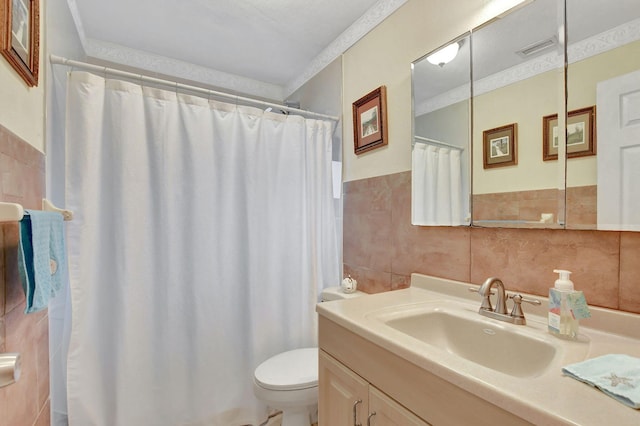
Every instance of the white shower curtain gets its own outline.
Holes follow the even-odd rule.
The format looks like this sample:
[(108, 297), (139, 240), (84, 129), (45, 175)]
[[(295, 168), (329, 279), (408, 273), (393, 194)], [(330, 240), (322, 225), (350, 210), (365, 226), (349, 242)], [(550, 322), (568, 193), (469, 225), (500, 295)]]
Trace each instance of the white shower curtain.
[(72, 72), (68, 80), (66, 128), (66, 207), (76, 213), (68, 228), (72, 314), (72, 326), (67, 375), (69, 421), (71, 425), (225, 425), (258, 424), (266, 419), (266, 408), (254, 398), (252, 390), (253, 371), (260, 362), (280, 351), (316, 344), (316, 317), (314, 309), (320, 288), (338, 283), (339, 273), (331, 181), (331, 122), (280, 115), (105, 78), (82, 72)]
[(460, 150), (444, 148), (418, 142), (413, 146), (412, 157), (412, 223), (416, 225), (444, 226), (449, 225), (462, 225), (462, 186)]

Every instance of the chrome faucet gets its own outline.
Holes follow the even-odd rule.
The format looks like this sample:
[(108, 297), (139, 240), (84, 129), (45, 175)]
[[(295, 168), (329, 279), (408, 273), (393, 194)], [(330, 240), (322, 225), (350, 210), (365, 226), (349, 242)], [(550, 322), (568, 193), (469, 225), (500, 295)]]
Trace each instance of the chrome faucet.
[[(491, 277), (486, 280), (478, 289), (470, 288), (469, 291), (475, 291), (483, 297), (479, 312), (481, 315), (502, 321), (509, 322), (518, 325), (526, 325), (526, 320), (521, 307), (521, 303), (524, 302), (539, 305), (542, 303), (538, 300), (523, 298), (520, 294), (508, 295), (505, 290), (504, 284), (499, 278)], [(495, 285), (497, 296), (495, 310), (491, 303), (490, 296), (494, 293), (492, 289)], [(512, 299), (514, 303), (511, 313), (507, 315), (506, 298)]]
[[(485, 281), (478, 290), (478, 292), (483, 298), (481, 307), (481, 311), (488, 311), (500, 314), (506, 314), (507, 310), (505, 297), (506, 297), (505, 287), (502, 281), (494, 276), (485, 280)], [(494, 285), (497, 287), (497, 297), (495, 310), (493, 309), (490, 300), (491, 290)]]

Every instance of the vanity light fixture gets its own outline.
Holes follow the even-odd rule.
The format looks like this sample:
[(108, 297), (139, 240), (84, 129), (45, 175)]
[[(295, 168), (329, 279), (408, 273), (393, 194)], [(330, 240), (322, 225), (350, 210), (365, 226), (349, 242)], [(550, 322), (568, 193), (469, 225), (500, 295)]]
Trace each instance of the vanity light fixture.
[(442, 67), (446, 64), (453, 60), (457, 55), (460, 47), (459, 42), (454, 42), (433, 53), (426, 58), (429, 63)]

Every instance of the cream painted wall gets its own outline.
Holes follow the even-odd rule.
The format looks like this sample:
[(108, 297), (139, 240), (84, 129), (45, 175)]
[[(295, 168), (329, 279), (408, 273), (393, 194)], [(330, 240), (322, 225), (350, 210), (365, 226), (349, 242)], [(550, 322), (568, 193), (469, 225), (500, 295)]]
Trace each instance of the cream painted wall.
[[(621, 47), (586, 59), (569, 65), (568, 70), (568, 111), (590, 106), (596, 104), (596, 86), (598, 82), (603, 81), (640, 69), (640, 40)], [(595, 156), (575, 158), (569, 160), (567, 164), (567, 186), (571, 187), (597, 184), (597, 160)]]
[[(560, 68), (536, 76), (474, 97), (473, 193), (480, 194), (558, 188), (564, 188), (564, 179), (559, 183), (559, 177), (565, 178), (563, 172), (557, 168), (564, 166), (557, 161), (543, 161), (542, 142), (542, 116), (556, 114), (561, 107), (563, 74)], [(518, 165), (483, 169), (483, 131), (517, 122), (517, 141)]]
[[(288, 97), (288, 100), (296, 101), (300, 102), (300, 107), (305, 110), (312, 111), (336, 117), (340, 117), (342, 113), (342, 58), (338, 57), (302, 86)], [(334, 133), (334, 146), (333, 159), (337, 161), (341, 160), (342, 152), (342, 146), (341, 142), (342, 132), (342, 123), (339, 122)]]
[[(481, 194), (540, 189), (549, 189), (563, 187), (558, 178), (563, 174), (557, 161), (542, 161), (542, 117), (557, 112), (562, 88), (562, 77), (561, 70), (548, 72), (522, 82), (513, 84), (476, 97), (474, 101), (474, 141), (480, 141), (484, 130), (512, 123), (518, 123), (518, 166), (483, 170), (482, 151), (482, 144), (474, 144), (474, 194)], [(588, 58), (570, 65), (568, 71), (568, 111), (596, 105), (596, 83), (636, 70), (640, 68), (640, 42), (634, 42), (625, 46)], [(597, 164), (596, 156), (571, 158), (567, 163), (567, 187), (597, 185)], [(500, 108), (491, 107), (496, 105), (504, 106)]]
[[(344, 143), (343, 168), (344, 182), (411, 170), (411, 62), (504, 11), (515, 2), (504, 0), (410, 0), (352, 47), (343, 55), (343, 139)], [(381, 85), (386, 85), (387, 92), (388, 145), (358, 156), (354, 155), (352, 103)]]
[(46, 2), (40, 2), (40, 35), (41, 39), (39, 61), (39, 84), (33, 88), (28, 87), (18, 74), (4, 58), (0, 56), (0, 124), (44, 153), (44, 138), (45, 96), (44, 84), (46, 71), (43, 62), (44, 52), (46, 48), (46, 38), (44, 20), (46, 12)]

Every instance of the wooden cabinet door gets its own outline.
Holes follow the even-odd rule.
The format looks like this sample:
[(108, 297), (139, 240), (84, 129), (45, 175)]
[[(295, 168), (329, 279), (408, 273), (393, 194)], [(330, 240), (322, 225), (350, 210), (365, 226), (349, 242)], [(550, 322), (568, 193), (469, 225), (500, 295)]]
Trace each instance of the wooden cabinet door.
[(371, 385), (369, 391), (369, 398), (370, 426), (428, 426), (430, 425), (392, 399)]
[(368, 412), (368, 382), (353, 372), (320, 349), (319, 356), (319, 391), (318, 414), (319, 426), (353, 426), (357, 424), (366, 424)]

